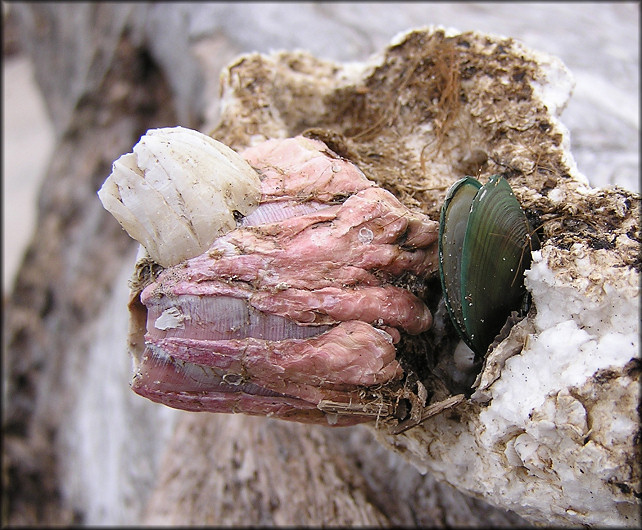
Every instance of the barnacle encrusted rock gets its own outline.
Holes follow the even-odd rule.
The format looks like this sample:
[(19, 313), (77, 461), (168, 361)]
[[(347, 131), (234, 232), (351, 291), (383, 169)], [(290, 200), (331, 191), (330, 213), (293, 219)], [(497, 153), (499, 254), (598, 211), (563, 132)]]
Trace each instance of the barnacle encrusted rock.
[(378, 428), (379, 440), (416, 464), (466, 492), (512, 510), (535, 523), (573, 525), (635, 525), (640, 523), (639, 334), (639, 233), (640, 196), (620, 188), (592, 189), (573, 161), (568, 134), (559, 117), (572, 91), (572, 78), (559, 59), (528, 49), (513, 39), (471, 32), (456, 34), (435, 28), (404, 33), (367, 63), (341, 65), (301, 52), (245, 55), (225, 70), (222, 77), (223, 107), (213, 136), (238, 150), (270, 138), (286, 138), (301, 134), (322, 139), (338, 154), (356, 163), (372, 181), (393, 192), (403, 203), (436, 219), (447, 188), (457, 179), (470, 174), (484, 181), (494, 174), (505, 175), (543, 242), (525, 279), (533, 300), (528, 317), (507, 331), (487, 357), (480, 373), (478, 368), (451, 361), (456, 339), (442, 306), (433, 301), (435, 324), (422, 344), (444, 355), (436, 371), (448, 390), (428, 397), (433, 404), (455, 393), (458, 384), (469, 387), (469, 400), (397, 436)]

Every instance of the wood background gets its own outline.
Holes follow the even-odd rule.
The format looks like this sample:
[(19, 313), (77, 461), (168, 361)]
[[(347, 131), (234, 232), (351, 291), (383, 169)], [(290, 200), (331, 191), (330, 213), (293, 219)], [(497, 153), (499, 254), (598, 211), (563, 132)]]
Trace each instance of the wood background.
[[(109, 173), (112, 160), (129, 150), (147, 128), (179, 124), (205, 130), (217, 122), (218, 71), (242, 52), (303, 48), (336, 61), (362, 61), (382, 48), (401, 30), (433, 24), (512, 36), (537, 49), (559, 55), (577, 78), (575, 95), (562, 118), (571, 132), (572, 151), (580, 169), (595, 186), (615, 184), (639, 191), (639, 3), (566, 3), (256, 4), (57, 4), (3, 3), (5, 88), (32, 71), (48, 115), (42, 126), (27, 117), (37, 101), (22, 96), (26, 91), (4, 91), (5, 110), (14, 112), (15, 122), (4, 121), (3, 186), (5, 251), (15, 256), (17, 275), (3, 289), (3, 524), (134, 524), (139, 523), (297, 525), (344, 524), (448, 526), (512, 526), (525, 523), (515, 515), (463, 495), (412, 468), (397, 455), (384, 451), (364, 428), (328, 429), (250, 417), (187, 414), (151, 404), (132, 394), (128, 387), (130, 364), (121, 346), (126, 288), (135, 246), (98, 202), (95, 193)], [(23, 224), (29, 225), (28, 244), (8, 237)], [(50, 141), (52, 146), (42, 173), (36, 170), (38, 157)], [(21, 59), (28, 62), (29, 70), (12, 69)], [(37, 187), (37, 202), (31, 199), (27, 187)]]

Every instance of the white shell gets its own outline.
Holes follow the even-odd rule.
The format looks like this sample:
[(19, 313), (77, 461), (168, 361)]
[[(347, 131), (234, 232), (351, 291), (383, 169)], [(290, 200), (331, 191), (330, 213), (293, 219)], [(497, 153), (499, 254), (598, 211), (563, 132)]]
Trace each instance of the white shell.
[(185, 316), (181, 313), (179, 309), (175, 307), (171, 307), (167, 309), (155, 320), (154, 325), (157, 329), (162, 330), (181, 328), (181, 329), (185, 328), (184, 322)]
[(257, 206), (260, 198), (260, 180), (257, 173), (241, 156), (225, 145), (200, 132), (181, 127), (150, 129), (133, 148), (133, 152), (124, 155), (114, 162), (111, 174), (98, 192), (102, 204), (134, 239), (143, 245), (152, 259), (166, 268), (205, 252), (216, 238), (236, 227), (234, 211), (246, 216)]

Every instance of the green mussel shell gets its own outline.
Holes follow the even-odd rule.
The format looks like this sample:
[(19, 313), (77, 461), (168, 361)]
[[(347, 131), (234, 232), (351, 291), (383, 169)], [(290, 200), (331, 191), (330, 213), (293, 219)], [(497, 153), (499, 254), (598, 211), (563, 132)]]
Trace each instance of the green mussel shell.
[(454, 325), (461, 337), (476, 354), (483, 356), (512, 311), (519, 311), (524, 305), (527, 294), (523, 284), (524, 272), (530, 265), (532, 250), (539, 247), (537, 237), (530, 227), (527, 219), (509, 184), (503, 177), (493, 176), (483, 187), (475, 178), (467, 177), (456, 182), (449, 190), (441, 210), (439, 236), (439, 271), (446, 304)]

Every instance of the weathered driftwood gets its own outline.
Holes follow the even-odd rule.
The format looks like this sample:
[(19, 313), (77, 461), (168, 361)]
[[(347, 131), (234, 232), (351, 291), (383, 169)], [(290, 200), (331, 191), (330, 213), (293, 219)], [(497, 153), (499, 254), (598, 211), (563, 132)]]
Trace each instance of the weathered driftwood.
[[(80, 6), (78, 11), (58, 11), (52, 6), (44, 5), (34, 10), (17, 8), (15, 14), (21, 16), (22, 41), (34, 58), (37, 72), (58, 133), (54, 153), (41, 192), (37, 227), (5, 310), (5, 356), (8, 398), (3, 411), (3, 524), (38, 524), (67, 523), (84, 518), (82, 513), (75, 514), (70, 504), (61, 501), (59, 433), (79, 399), (78, 387), (71, 381), (80, 375), (83, 357), (92, 339), (87, 334), (89, 324), (99, 315), (121, 265), (122, 258), (132, 246), (118, 226), (114, 226), (94, 197), (114, 158), (131, 147), (132, 141), (153, 123), (160, 125), (174, 122), (176, 118), (169, 89), (160, 71), (130, 39), (122, 39), (123, 23), (107, 24), (92, 46), (83, 46), (81, 37), (66, 50), (53, 57), (49, 54), (65, 37), (54, 29), (55, 20), (69, 19), (73, 12), (87, 25), (104, 15), (99, 7)], [(34, 32), (41, 37), (40, 45), (29, 37)]]
[[(61, 135), (41, 204), (39, 227), (12, 297), (7, 322), (10, 403), (5, 418), (4, 490), (11, 523), (102, 521), (115, 502), (122, 511), (121, 522), (244, 524), (524, 524), (521, 520), (434, 481), (432, 474), (493, 503), (518, 510), (532, 521), (569, 524), (634, 523), (639, 481), (632, 438), (615, 454), (608, 435), (595, 420), (615, 395), (621, 407), (625, 437), (635, 416), (637, 364), (625, 363), (551, 395), (530, 420), (497, 414), (496, 433), (483, 436), (482, 411), (491, 411), (502, 380), (493, 381), (509, 357), (527, 358), (526, 338), (553, 324), (536, 320), (535, 312), (514, 329), (489, 361), (475, 400), (397, 436), (378, 433), (384, 443), (432, 473), (424, 477), (380, 445), (361, 427), (334, 430), (260, 418), (170, 413), (103, 383), (112, 363), (114, 382), (128, 372), (117, 360), (126, 331), (125, 321), (115, 316), (127, 300), (126, 285), (135, 249), (94, 197), (113, 160), (129, 149), (145, 129), (175, 123), (169, 88), (138, 40), (140, 27), (130, 21), (130, 36), (120, 36), (128, 18), (121, 14), (104, 34), (111, 52), (94, 66), (95, 79), (77, 101), (61, 106), (56, 120)], [(526, 208), (538, 214), (545, 240), (542, 263), (559, 265), (552, 285), (581, 301), (588, 289), (596, 294), (594, 315), (600, 314), (601, 293), (630, 302), (622, 313), (629, 325), (637, 294), (639, 198), (620, 189), (587, 192), (569, 158), (561, 126), (540, 104), (533, 107), (531, 82), (542, 73), (534, 63), (515, 62), (516, 43), (469, 35), (448, 39), (419, 31), (389, 49), (385, 58), (350, 69), (300, 53), (246, 56), (225, 71), (224, 106), (214, 136), (238, 149), (259, 138), (292, 136), (313, 127), (379, 183), (396, 193), (406, 204), (436, 215), (448, 183), (461, 174), (511, 171), (516, 193)], [(569, 470), (550, 450), (573, 456), (588, 446), (598, 456), (622, 463), (609, 480), (596, 481), (602, 506), (589, 499), (582, 512), (559, 503), (586, 492), (569, 490)], [(44, 8), (29, 10), (43, 28), (65, 13)], [(539, 419), (569, 425), (552, 439)], [(178, 111), (182, 125), (198, 127), (183, 100)], [(429, 115), (435, 126), (432, 130), (417, 128), (418, 119)], [(591, 277), (592, 259), (597, 258), (606, 274)], [(109, 498), (101, 498), (104, 473), (110, 479)], [(603, 479), (587, 458), (583, 458), (590, 475)], [(461, 89), (468, 96), (464, 103), (455, 96)], [(472, 83), (474, 76), (489, 83)]]

